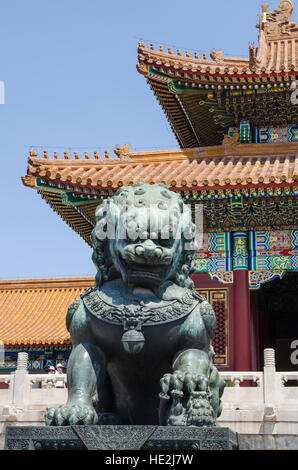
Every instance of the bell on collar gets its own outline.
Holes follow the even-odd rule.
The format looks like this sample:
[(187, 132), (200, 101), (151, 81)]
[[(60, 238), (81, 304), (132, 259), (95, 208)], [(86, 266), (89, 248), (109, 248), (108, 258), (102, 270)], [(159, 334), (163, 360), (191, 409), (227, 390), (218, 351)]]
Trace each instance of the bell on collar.
[(121, 341), (126, 352), (132, 354), (136, 354), (140, 353), (144, 346), (145, 340), (144, 336), (141, 331), (139, 331), (135, 329), (130, 329), (124, 333), (121, 339)]

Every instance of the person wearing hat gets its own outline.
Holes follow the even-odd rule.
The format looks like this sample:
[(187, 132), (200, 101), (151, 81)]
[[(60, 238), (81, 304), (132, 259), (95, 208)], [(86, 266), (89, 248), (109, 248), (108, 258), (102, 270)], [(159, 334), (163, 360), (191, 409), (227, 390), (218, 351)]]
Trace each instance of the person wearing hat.
[[(55, 383), (50, 379), (43, 383), (42, 387), (47, 388), (51, 388), (55, 387)], [(51, 365), (50, 364), (47, 369), (49, 375), (54, 375), (55, 373), (55, 367)]]
[[(64, 375), (63, 370), (64, 367), (63, 366), (61, 363), (58, 363), (56, 367), (55, 375)], [(63, 388), (65, 387), (64, 382), (63, 380), (59, 381), (56, 381), (55, 384), (56, 388)]]

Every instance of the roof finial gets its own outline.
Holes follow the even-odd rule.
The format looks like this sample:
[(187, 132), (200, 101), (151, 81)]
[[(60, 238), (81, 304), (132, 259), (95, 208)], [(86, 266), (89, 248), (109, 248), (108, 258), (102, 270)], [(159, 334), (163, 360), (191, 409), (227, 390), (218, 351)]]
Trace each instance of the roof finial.
[(264, 13), (267, 12), (269, 8), (269, 4), (267, 3), (265, 3), (261, 5), (262, 9), (263, 14)]
[(223, 51), (221, 50), (217, 51), (217, 53), (214, 49), (210, 54), (211, 59), (214, 61), (219, 63), (223, 61)]
[(128, 143), (121, 148), (117, 145), (115, 149), (114, 148), (114, 153), (116, 154), (119, 159), (124, 160), (131, 161), (131, 155)]
[(291, 0), (281, 0), (279, 4), (278, 8), (270, 12), (268, 11), (269, 7), (268, 3), (262, 4), (262, 12), (260, 16), (260, 22), (257, 26), (260, 30), (264, 30), (265, 34), (270, 38), (278, 38), (281, 36), (290, 36), (292, 32), (296, 25), (291, 22), (291, 15), (293, 11), (293, 4)]

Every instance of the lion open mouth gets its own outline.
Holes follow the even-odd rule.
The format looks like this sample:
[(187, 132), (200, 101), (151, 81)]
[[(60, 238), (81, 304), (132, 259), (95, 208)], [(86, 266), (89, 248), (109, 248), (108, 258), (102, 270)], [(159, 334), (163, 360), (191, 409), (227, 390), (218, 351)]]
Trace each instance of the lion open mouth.
[(164, 277), (166, 271), (168, 270), (169, 266), (164, 264), (149, 264), (127, 261), (120, 255), (120, 261), (127, 274), (127, 278), (137, 278), (140, 282), (144, 279), (147, 279), (160, 282)]

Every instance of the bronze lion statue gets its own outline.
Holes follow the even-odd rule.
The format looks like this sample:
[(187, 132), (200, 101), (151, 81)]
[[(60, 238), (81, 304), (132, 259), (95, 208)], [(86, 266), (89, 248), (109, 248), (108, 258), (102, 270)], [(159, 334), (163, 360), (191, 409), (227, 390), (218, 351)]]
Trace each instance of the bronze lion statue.
[(87, 290), (69, 308), (66, 321), (73, 345), (67, 368), (69, 398), (65, 405), (48, 409), (45, 417), (47, 425), (110, 424), (180, 426), (214, 426), (221, 411), (221, 397), (224, 387), (224, 383), (213, 364), (214, 353), (211, 342), (215, 334), (216, 318), (213, 310), (207, 301), (194, 290), (191, 275), (194, 270), (194, 258), (196, 250), (195, 231), (190, 209), (184, 204), (180, 195), (167, 189), (163, 184), (151, 185), (142, 183), (120, 188), (114, 196), (103, 201), (96, 211), (96, 225), (91, 237), (94, 248), (93, 260), (97, 269), (95, 287)]

